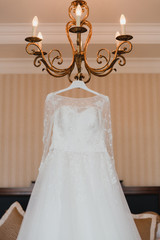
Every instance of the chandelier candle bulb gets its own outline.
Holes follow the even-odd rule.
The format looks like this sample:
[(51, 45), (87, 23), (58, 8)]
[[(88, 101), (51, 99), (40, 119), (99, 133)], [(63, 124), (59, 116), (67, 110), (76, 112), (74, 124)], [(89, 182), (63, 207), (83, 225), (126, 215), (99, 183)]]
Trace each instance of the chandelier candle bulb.
[(79, 27), (80, 25), (80, 20), (82, 13), (82, 9), (80, 5), (78, 4), (77, 8), (76, 9), (76, 26)]
[(38, 42), (39, 47), (42, 49), (42, 42), (43, 38), (42, 34), (43, 33), (39, 32), (37, 37), (41, 39), (42, 39), (40, 42)]
[(126, 19), (124, 15), (122, 14), (120, 18), (121, 30), (121, 34), (124, 35), (125, 35), (125, 31)]
[(37, 28), (38, 24), (38, 18), (39, 17), (35, 16), (32, 21), (32, 36), (35, 37), (36, 35)]
[[(115, 35), (115, 38), (117, 38), (117, 36), (120, 36), (120, 33), (117, 31)], [(116, 39), (116, 46), (120, 45), (119, 44), (119, 40)]]

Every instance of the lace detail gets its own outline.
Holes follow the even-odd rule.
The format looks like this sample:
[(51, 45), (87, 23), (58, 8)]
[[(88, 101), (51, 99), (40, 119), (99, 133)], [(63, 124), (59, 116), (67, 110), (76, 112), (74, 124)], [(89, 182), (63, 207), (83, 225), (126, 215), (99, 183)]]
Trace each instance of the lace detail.
[(43, 163), (45, 160), (47, 156), (51, 142), (51, 136), (53, 124), (53, 121), (51, 121), (54, 111), (54, 107), (51, 96), (52, 96), (52, 94), (48, 94), (45, 101), (44, 116), (44, 126), (43, 143), (44, 147), (43, 152), (42, 159), (41, 163)]
[(114, 162), (114, 158), (112, 140), (111, 118), (110, 109), (110, 102), (108, 97), (103, 95), (86, 98), (71, 98), (65, 97), (52, 93), (47, 96), (45, 103), (44, 128), (44, 134), (43, 138), (44, 148), (42, 160), (40, 167), (41, 168), (43, 164), (53, 151), (58, 149), (62, 151), (79, 152), (79, 153), (86, 152), (105, 152), (107, 157), (108, 154), (110, 157), (107, 162), (109, 171), (111, 178), (112, 183), (117, 183), (117, 178), (115, 177)]

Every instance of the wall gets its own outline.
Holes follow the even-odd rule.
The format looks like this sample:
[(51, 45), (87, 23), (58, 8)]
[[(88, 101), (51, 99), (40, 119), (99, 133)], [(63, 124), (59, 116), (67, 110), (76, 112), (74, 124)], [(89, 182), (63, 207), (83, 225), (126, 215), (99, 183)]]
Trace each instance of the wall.
[[(159, 168), (160, 170), (160, 113), (159, 109), (160, 105), (160, 74), (111, 74), (111, 75), (101, 79), (93, 77), (92, 81), (87, 86), (110, 97), (114, 147), (115, 159), (119, 178), (124, 180), (125, 185), (160, 185)], [(68, 79), (54, 79), (49, 76), (44, 74), (22, 75), (0, 75), (0, 187), (29, 186), (31, 181), (36, 179), (43, 149), (42, 143), (43, 127), (43, 111), (45, 98), (48, 93), (65, 87), (69, 85)], [(78, 92), (78, 96), (84, 97), (84, 95)], [(71, 96), (75, 97), (74, 92)]]

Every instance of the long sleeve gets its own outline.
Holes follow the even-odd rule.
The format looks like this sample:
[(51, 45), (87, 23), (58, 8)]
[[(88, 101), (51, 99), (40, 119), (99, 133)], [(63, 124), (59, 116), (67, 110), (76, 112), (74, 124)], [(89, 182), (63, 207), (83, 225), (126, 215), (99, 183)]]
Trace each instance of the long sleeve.
[(106, 99), (103, 110), (104, 121), (105, 135), (105, 142), (108, 155), (109, 153), (110, 159), (107, 163), (108, 164), (108, 168), (110, 175), (112, 184), (116, 184), (118, 180), (117, 174), (116, 176), (115, 173), (115, 164), (113, 148), (112, 133), (111, 117), (110, 108), (110, 101), (108, 97), (106, 97)]
[(104, 119), (105, 131), (105, 136), (106, 146), (108, 153), (109, 154), (112, 161), (114, 164), (114, 154), (113, 149), (112, 132), (111, 116), (110, 109), (110, 101), (108, 97), (106, 97), (106, 100), (104, 105), (103, 114)]
[(41, 166), (44, 163), (46, 158), (48, 154), (51, 141), (52, 132), (53, 126), (53, 120), (52, 122), (53, 112), (54, 110), (52, 98), (50, 93), (49, 96), (48, 94), (45, 101), (44, 114), (44, 125), (43, 142), (43, 153), (41, 162)]

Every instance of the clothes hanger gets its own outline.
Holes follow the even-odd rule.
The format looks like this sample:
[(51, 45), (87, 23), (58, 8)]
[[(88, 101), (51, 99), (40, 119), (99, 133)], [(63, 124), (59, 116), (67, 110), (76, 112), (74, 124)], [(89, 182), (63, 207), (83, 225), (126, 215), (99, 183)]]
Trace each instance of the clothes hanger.
[(85, 83), (81, 80), (76, 80), (72, 82), (69, 87), (68, 87), (64, 89), (62, 89), (58, 91), (54, 92), (54, 94), (59, 94), (63, 92), (65, 92), (72, 89), (79, 88), (87, 91), (92, 93), (96, 95), (100, 95), (101, 94), (97, 92), (88, 88)]

